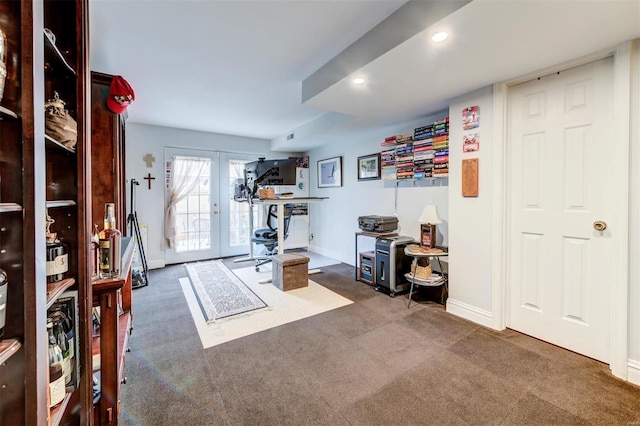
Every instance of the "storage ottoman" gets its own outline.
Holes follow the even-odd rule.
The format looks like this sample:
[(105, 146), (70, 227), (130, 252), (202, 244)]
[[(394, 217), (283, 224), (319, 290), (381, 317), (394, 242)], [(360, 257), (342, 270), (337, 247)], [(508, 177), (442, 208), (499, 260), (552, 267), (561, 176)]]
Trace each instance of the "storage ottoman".
[(309, 258), (303, 255), (292, 253), (271, 256), (273, 265), (272, 272), (272, 283), (282, 291), (286, 291), (308, 286), (308, 268)]

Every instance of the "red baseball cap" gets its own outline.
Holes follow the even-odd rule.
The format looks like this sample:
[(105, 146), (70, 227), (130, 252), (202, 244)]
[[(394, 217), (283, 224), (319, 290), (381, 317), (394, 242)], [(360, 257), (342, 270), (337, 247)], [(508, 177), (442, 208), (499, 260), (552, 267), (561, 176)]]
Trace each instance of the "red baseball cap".
[(135, 99), (135, 95), (133, 90), (127, 81), (122, 76), (115, 76), (112, 80), (110, 87), (109, 95), (107, 101), (108, 108), (113, 112), (117, 114), (123, 113), (126, 109)]

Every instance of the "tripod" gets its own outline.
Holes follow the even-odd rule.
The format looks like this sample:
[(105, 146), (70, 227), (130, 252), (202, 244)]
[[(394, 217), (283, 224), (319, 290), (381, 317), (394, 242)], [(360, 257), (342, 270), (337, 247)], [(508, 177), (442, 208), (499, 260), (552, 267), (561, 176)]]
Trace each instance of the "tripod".
[(137, 245), (142, 267), (142, 271), (132, 270), (132, 288), (142, 287), (148, 285), (148, 267), (144, 249), (135, 207), (135, 186), (139, 186), (139, 182), (134, 179), (131, 179), (130, 197), (131, 199), (130, 205), (131, 211), (127, 218), (127, 227), (131, 226), (131, 232), (137, 240)]

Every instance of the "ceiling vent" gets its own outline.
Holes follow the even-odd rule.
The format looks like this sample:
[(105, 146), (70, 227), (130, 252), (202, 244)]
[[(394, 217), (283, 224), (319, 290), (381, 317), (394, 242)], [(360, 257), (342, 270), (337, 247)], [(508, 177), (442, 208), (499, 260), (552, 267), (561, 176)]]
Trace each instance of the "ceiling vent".
[(289, 134), (288, 134), (286, 138), (287, 141), (290, 141), (295, 139), (295, 134), (293, 133)]

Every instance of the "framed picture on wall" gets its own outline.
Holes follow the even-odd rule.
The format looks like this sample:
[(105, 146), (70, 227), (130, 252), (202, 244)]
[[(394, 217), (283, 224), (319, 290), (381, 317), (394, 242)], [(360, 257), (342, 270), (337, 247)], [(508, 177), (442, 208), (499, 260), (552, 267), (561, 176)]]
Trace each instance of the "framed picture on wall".
[(357, 162), (358, 177), (358, 181), (374, 180), (378, 180), (381, 178), (380, 155), (379, 153), (358, 157)]
[(319, 188), (328, 187), (342, 187), (342, 156), (317, 161), (318, 186)]

